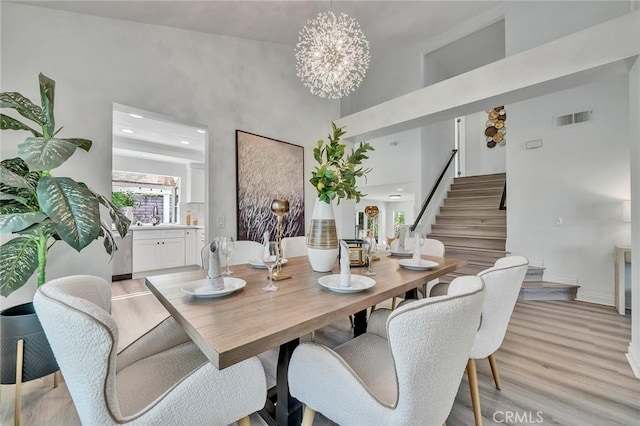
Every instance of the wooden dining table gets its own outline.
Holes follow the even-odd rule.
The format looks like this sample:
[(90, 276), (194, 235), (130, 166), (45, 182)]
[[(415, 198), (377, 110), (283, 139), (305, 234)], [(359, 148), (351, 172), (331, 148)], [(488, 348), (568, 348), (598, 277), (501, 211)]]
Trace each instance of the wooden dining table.
[[(261, 413), (270, 424), (285, 425), (299, 425), (301, 420), (301, 404), (289, 395), (287, 377), (288, 364), (293, 351), (299, 343), (299, 337), (353, 314), (355, 319), (354, 335), (366, 332), (366, 309), (392, 297), (414, 292), (421, 285), (451, 272), (466, 264), (466, 260), (422, 256), (440, 265), (430, 270), (409, 270), (399, 266), (397, 261), (402, 259), (383, 253), (373, 265), (375, 285), (364, 291), (353, 293), (338, 293), (321, 286), (317, 279), (330, 274), (313, 271), (306, 257), (291, 257), (282, 269), (292, 278), (274, 283), (280, 288), (276, 292), (263, 291), (267, 281), (267, 271), (246, 264), (233, 266), (233, 277), (246, 281), (246, 285), (239, 291), (220, 298), (203, 298), (186, 295), (181, 288), (185, 283), (206, 278), (206, 271), (201, 270), (146, 277), (146, 285), (215, 366), (220, 370), (273, 348), (279, 347), (276, 387), (268, 393), (271, 401), (267, 401), (266, 408), (271, 413)], [(351, 268), (351, 274), (364, 274), (366, 268)], [(333, 273), (340, 273), (337, 261)], [(272, 399), (279, 401), (274, 405)]]

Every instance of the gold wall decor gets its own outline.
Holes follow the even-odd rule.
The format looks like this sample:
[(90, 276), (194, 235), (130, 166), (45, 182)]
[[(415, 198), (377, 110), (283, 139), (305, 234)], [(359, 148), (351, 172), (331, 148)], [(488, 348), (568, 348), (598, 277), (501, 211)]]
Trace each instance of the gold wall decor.
[(506, 112), (503, 105), (495, 108), (487, 110), (488, 118), (486, 125), (485, 134), (488, 148), (494, 148), (497, 144), (501, 145), (505, 145), (506, 141), (505, 139), (506, 135)]

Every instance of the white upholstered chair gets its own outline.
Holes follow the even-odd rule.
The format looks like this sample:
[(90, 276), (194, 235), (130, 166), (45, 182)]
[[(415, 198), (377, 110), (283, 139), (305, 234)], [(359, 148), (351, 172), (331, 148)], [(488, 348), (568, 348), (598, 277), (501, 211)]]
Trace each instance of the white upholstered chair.
[(484, 295), (482, 279), (476, 277), (462, 277), (455, 280), (461, 289), (459, 294), (418, 300), (393, 310), (379, 309), (371, 315), (368, 332), (332, 350), (316, 343), (304, 343), (296, 348), (290, 361), (288, 375), (291, 394), (306, 405), (303, 425), (311, 425), (316, 411), (341, 425), (442, 425), (451, 410), (478, 326)]
[(290, 257), (303, 256), (307, 255), (308, 252), (307, 247), (307, 240), (306, 236), (299, 236), (295, 237), (287, 237), (283, 238), (281, 243), (283, 252), (283, 257), (288, 258)]
[(488, 358), (492, 372), (496, 388), (501, 389), (498, 371), (494, 353), (498, 350), (502, 343), (528, 267), (528, 260), (521, 256), (509, 256), (497, 260), (493, 266), (477, 274), (477, 276), (482, 278), (485, 284), (486, 299), (482, 311), (482, 320), (471, 351), (467, 367), (467, 371), (476, 425), (482, 425), (482, 419), (475, 361), (477, 359)]
[(116, 355), (119, 331), (116, 322), (109, 314), (111, 303), (111, 286), (104, 279), (91, 276), (72, 276), (53, 280), (39, 289), (34, 298), (35, 308), (64, 377), (82, 423), (88, 425), (111, 425), (192, 424), (227, 425), (240, 419), (242, 425), (249, 425), (248, 415), (262, 408), (266, 397), (266, 382), (263, 368), (259, 360), (254, 357), (222, 370), (217, 370), (170, 316), (164, 321)]
[[(254, 241), (246, 240), (235, 241), (235, 247), (229, 263), (231, 265), (245, 264), (252, 260), (252, 261), (261, 260), (263, 247), (262, 244)], [(224, 259), (221, 253), (221, 265), (224, 265)]]

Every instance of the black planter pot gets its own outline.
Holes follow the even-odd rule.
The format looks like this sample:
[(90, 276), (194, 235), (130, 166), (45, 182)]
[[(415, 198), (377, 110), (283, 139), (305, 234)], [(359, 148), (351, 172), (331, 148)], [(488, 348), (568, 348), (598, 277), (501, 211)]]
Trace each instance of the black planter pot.
[(32, 302), (8, 308), (0, 312), (0, 384), (15, 384), (16, 378), (16, 353), (17, 343), (21, 338), (24, 342), (24, 351), (22, 381), (27, 382), (53, 373), (59, 370), (52, 351), (36, 314)]

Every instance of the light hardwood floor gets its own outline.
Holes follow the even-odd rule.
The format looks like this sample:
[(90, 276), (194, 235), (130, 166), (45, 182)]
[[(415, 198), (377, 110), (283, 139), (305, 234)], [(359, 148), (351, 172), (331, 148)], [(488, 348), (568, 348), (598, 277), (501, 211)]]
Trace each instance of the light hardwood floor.
[[(640, 424), (640, 381), (634, 378), (625, 356), (630, 336), (630, 318), (617, 315), (614, 308), (578, 302), (518, 302), (503, 345), (496, 355), (502, 382), (502, 391), (494, 389), (488, 361), (477, 362), (484, 425), (523, 424), (594, 426), (622, 425), (629, 426)], [(146, 289), (141, 279), (114, 283), (112, 311), (121, 329), (119, 347), (123, 347), (168, 315), (164, 309)], [(22, 411), (22, 425), (72, 426), (80, 423), (64, 382), (57, 389), (53, 389), (52, 376), (26, 383), (23, 388)], [(464, 377), (448, 421), (447, 426), (474, 425), (468, 385)], [(329, 346), (335, 346), (351, 338), (350, 322), (346, 319), (316, 332), (316, 340)], [(13, 385), (1, 385), (0, 390), (0, 420), (2, 425), (13, 424)], [(273, 350), (259, 356), (266, 368), (269, 385), (273, 384), (277, 351)], [(333, 425), (319, 413), (314, 425)], [(251, 418), (252, 426), (265, 424), (254, 414)]]

